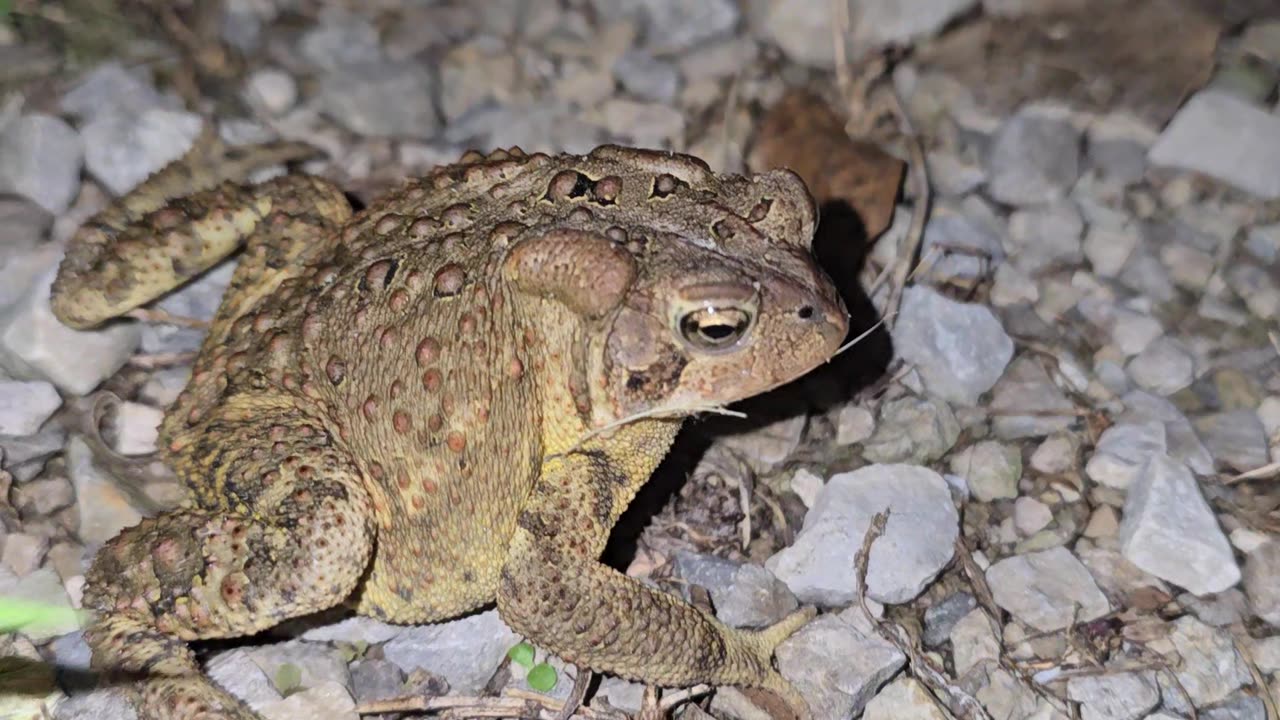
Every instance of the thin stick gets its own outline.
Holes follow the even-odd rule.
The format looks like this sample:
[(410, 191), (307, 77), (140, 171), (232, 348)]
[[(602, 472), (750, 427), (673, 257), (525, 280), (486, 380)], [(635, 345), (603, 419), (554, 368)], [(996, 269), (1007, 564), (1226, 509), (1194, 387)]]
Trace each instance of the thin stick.
[(906, 250), (898, 259), (889, 301), (886, 307), (885, 317), (891, 317), (897, 313), (905, 287), (912, 270), (915, 257), (919, 251), (932, 200), (930, 184), (923, 145), (896, 90), (890, 81), (888, 90), (893, 111), (901, 127), (909, 152), (911, 163), (909, 175), (916, 200), (904, 245), (900, 250)]

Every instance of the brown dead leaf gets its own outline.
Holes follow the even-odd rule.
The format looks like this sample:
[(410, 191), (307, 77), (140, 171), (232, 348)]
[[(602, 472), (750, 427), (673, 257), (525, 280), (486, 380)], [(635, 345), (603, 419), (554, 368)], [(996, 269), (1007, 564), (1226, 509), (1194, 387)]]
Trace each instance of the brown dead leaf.
[(859, 215), (869, 239), (876, 237), (890, 224), (906, 165), (874, 144), (849, 137), (844, 128), (844, 122), (823, 99), (805, 90), (791, 90), (770, 109), (759, 127), (749, 160), (750, 166), (757, 171), (772, 168), (790, 168), (802, 177), (820, 204), (836, 201), (846, 201)]

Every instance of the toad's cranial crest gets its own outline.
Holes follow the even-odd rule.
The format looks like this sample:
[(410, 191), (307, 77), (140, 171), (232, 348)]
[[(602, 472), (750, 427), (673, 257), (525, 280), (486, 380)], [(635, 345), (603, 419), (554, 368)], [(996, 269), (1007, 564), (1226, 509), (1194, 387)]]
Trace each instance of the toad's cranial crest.
[(847, 333), (847, 315), (832, 285), (810, 258), (814, 204), (798, 176), (782, 170), (749, 177), (717, 174), (690, 156), (607, 146), (582, 156), (499, 151), (440, 168), (354, 215), (340, 190), (316, 176), (284, 175), (250, 187), (242, 182), (254, 168), (311, 155), (307, 147), (281, 143), (231, 151), (207, 136), (189, 153), (93, 219), (73, 239), (54, 286), (53, 310), (68, 326), (90, 327), (163, 295), (242, 247), (244, 252), (185, 390), (162, 422), (162, 454), (190, 488), (190, 503), (126, 530), (103, 547), (89, 573), (83, 602), (100, 613), (86, 634), (97, 667), (145, 674), (133, 687), (146, 718), (256, 717), (252, 710), (203, 677), (187, 641), (253, 634), (287, 619), (348, 602), (357, 612), (400, 624), (444, 620), (495, 601), (505, 622), (538, 644), (581, 666), (658, 685), (727, 684), (769, 688), (805, 712), (803, 701), (772, 666), (772, 649), (811, 616), (802, 611), (763, 631), (731, 629), (702, 611), (617, 573), (597, 561), (613, 524), (663, 456), (690, 408), (727, 404), (796, 378), (830, 357)]

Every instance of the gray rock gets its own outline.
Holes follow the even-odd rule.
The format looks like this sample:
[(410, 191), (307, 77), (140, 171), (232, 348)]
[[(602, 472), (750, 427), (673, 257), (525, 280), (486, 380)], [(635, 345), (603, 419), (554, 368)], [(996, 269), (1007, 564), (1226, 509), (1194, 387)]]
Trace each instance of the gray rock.
[(862, 716), (862, 720), (945, 720), (946, 716), (938, 707), (937, 703), (929, 692), (918, 680), (903, 677), (895, 680), (884, 688), (868, 703)]
[(98, 112), (81, 130), (85, 151), (85, 165), (90, 174), (114, 194), (121, 195), (134, 187), (165, 165), (181, 157), (191, 146), (203, 127), (203, 121), (198, 114), (161, 108), (152, 108), (140, 112), (122, 109), (116, 112)]
[(1065, 118), (1056, 113), (1031, 107), (1022, 109), (1003, 124), (993, 139), (987, 162), (989, 178), (988, 191), (994, 199), (1009, 205), (1020, 206), (1047, 204), (1066, 196), (1079, 174), (1081, 133)]
[(718, 619), (733, 627), (763, 627), (778, 622), (800, 606), (797, 599), (788, 588), (769, 571), (756, 565), (741, 564), (707, 555), (678, 551), (675, 556), (676, 568), (682, 578), (691, 584), (700, 585), (708, 590)]
[(605, 676), (600, 683), (595, 698), (607, 699), (610, 706), (631, 713), (637, 713), (641, 709), (645, 688), (644, 684), (632, 682), (611, 676)]
[(1152, 302), (1159, 304), (1172, 302), (1177, 296), (1177, 290), (1170, 273), (1149, 244), (1144, 242), (1137, 245), (1126, 261), (1119, 275), (1118, 279), (1122, 285)]
[(1167, 447), (1165, 424), (1155, 420), (1147, 420), (1140, 422), (1118, 422), (1105, 430), (1099, 440), (1094, 453), (1085, 465), (1085, 472), (1091, 480), (1104, 486), (1120, 490), (1127, 490), (1140, 470), (1151, 456), (1166, 453)]
[[(867, 596), (884, 603), (903, 603), (917, 596), (952, 558), (954, 540), (958, 532), (958, 516), (947, 485), (940, 475), (926, 468), (907, 465), (874, 465), (832, 477), (821, 491), (814, 509), (809, 512), (794, 544), (771, 557), (765, 565), (804, 602), (836, 607), (856, 600), (858, 590), (856, 574), (849, 571), (850, 559), (858, 552), (874, 515), (888, 508), (890, 515), (884, 536), (872, 547), (867, 574)], [(918, 532), (921, 527), (929, 528), (928, 534)]]
[(953, 279), (974, 280), (987, 277), (992, 267), (1004, 262), (1004, 250), (994, 214), (979, 198), (968, 198), (957, 208), (945, 202), (931, 214), (922, 239), (922, 255), (932, 258), (930, 272), (933, 277)]
[(1132, 223), (1119, 227), (1110, 227), (1103, 225), (1091, 225), (1083, 241), (1083, 251), (1094, 273), (1103, 277), (1115, 277), (1122, 271), (1142, 239), (1138, 227)]
[(100, 329), (85, 331), (72, 330), (59, 322), (53, 315), (49, 305), (50, 290), (53, 274), (49, 272), (34, 286), (33, 291), (19, 302), (0, 313), (0, 365), (15, 377), (48, 380), (67, 392), (78, 395), (86, 395), (123, 366), (138, 343), (140, 330), (132, 323), (118, 323)]
[(897, 649), (877, 635), (858, 607), (853, 607), (837, 615), (824, 615), (811, 622), (781, 644), (776, 651), (778, 667), (783, 676), (792, 682), (807, 702), (815, 718), (855, 718), (879, 688), (905, 664), (905, 658)]
[(1053, 512), (1051, 508), (1035, 498), (1023, 496), (1017, 498), (1015, 502), (1013, 520), (1015, 528), (1022, 537), (1030, 537), (1050, 525), (1053, 520)]
[(598, 0), (592, 0), (597, 12), (610, 20), (628, 16), (640, 19), (646, 48), (656, 54), (670, 54), (688, 50), (731, 32), (737, 25), (740, 17), (737, 4), (728, 0)]
[(1212, 457), (1189, 421), (1176, 406), (1166, 399), (1146, 392), (1136, 390), (1123, 395), (1122, 402), (1126, 409), (1116, 420), (1120, 423), (1142, 422), (1148, 420), (1156, 420), (1164, 424), (1168, 455), (1183, 462), (1196, 473), (1203, 475), (1212, 473), (1214, 469)]
[(907, 462), (919, 464), (929, 463), (943, 456), (956, 443), (960, 430), (958, 420), (946, 402), (938, 399), (904, 397), (884, 404), (881, 408), (881, 418), (872, 436), (864, 442), (863, 455), (869, 460), (882, 463)]
[(331, 624), (310, 627), (299, 635), (300, 639), (312, 642), (341, 642), (354, 643), (363, 641), (372, 644), (383, 643), (395, 637), (405, 630), (405, 626), (386, 623), (370, 617), (355, 615)]
[(613, 66), (613, 73), (626, 91), (642, 99), (661, 102), (672, 102), (680, 88), (680, 76), (676, 66), (669, 62), (656, 58), (648, 52), (633, 51), (622, 54)]
[(1007, 440), (1045, 436), (1071, 427), (1076, 421), (1075, 406), (1053, 382), (1041, 364), (1031, 355), (1015, 359), (993, 389), (989, 409), (993, 415), (992, 426), (997, 437)]
[(1176, 598), (1178, 604), (1192, 613), (1203, 622), (1214, 627), (1223, 627), (1245, 622), (1251, 615), (1245, 594), (1234, 587), (1220, 593), (1199, 597), (1189, 593), (1183, 593)]
[(1239, 262), (1231, 264), (1226, 270), (1228, 287), (1239, 296), (1251, 313), (1260, 319), (1269, 320), (1280, 317), (1280, 287), (1267, 271), (1250, 263)]
[(336, 683), (349, 691), (352, 685), (348, 664), (335, 648), (327, 644), (294, 640), (255, 648), (249, 652), (249, 657), (260, 668), (267, 678), (274, 681), (281, 667), (287, 664), (295, 666), (301, 671), (300, 688), (316, 688), (328, 683)]
[(100, 545), (116, 535), (124, 528), (136, 525), (142, 518), (142, 514), (108, 474), (98, 469), (93, 463), (92, 450), (80, 437), (73, 437), (67, 445), (66, 456), (67, 468), (76, 492), (79, 521), (78, 535), (81, 541), (90, 546)]
[(1208, 90), (1197, 93), (1179, 110), (1151, 149), (1148, 159), (1151, 164), (1203, 173), (1258, 196), (1269, 199), (1280, 198), (1280, 118), (1231, 95), (1218, 91)]
[(443, 138), (451, 144), (481, 147), (509, 147), (515, 144), (528, 152), (543, 151), (586, 153), (605, 139), (606, 135), (602, 128), (583, 119), (578, 111), (566, 102), (547, 101), (535, 104), (514, 104), (480, 109), (446, 127)]
[(383, 646), (384, 656), (409, 674), (416, 668), (422, 668), (447, 679), (451, 688), (457, 693), (474, 693), (481, 690), (510, 648), (519, 641), (519, 637), (500, 620), (496, 611), (492, 610), (445, 623), (408, 628)]
[(1042, 632), (1050, 632), (1100, 617), (1110, 611), (1110, 604), (1084, 565), (1070, 552), (1061, 546), (1046, 550), (1009, 557), (994, 564), (987, 570), (986, 577), (996, 603), (1020, 621)]
[(843, 446), (863, 442), (872, 436), (876, 423), (874, 414), (868, 409), (859, 405), (849, 403), (840, 407), (835, 417), (836, 431), (836, 443)]
[(1079, 451), (1079, 442), (1074, 435), (1064, 433), (1051, 436), (1042, 442), (1031, 455), (1029, 462), (1030, 467), (1035, 471), (1046, 474), (1059, 474), (1075, 468)]
[(440, 64), (440, 107), (446, 122), (451, 122), (480, 106), (509, 99), (513, 95), (518, 79), (518, 60), (504, 44), (494, 38), (483, 37), (459, 45), (450, 51)]
[(83, 636), (83, 631), (76, 631), (61, 636), (53, 640), (47, 647), (53, 654), (54, 662), (60, 670), (85, 671), (90, 670), (91, 651)]
[(600, 124), (610, 135), (643, 147), (676, 147), (684, 143), (686, 123), (685, 116), (678, 110), (664, 103), (639, 102), (624, 98), (613, 98), (604, 102), (598, 114)]
[(1203, 291), (1216, 269), (1216, 261), (1210, 253), (1186, 244), (1170, 243), (1160, 249), (1160, 259), (1167, 269), (1174, 283), (1183, 288), (1195, 292)]
[(299, 718), (324, 718), (334, 720), (359, 720), (360, 716), (355, 712), (355, 704), (348, 690), (338, 683), (330, 681), (295, 693), (284, 699), (263, 707), (261, 713), (266, 720), (295, 720)]
[(1244, 588), (1254, 612), (1262, 619), (1273, 626), (1280, 627), (1280, 584), (1276, 583), (1280, 575), (1280, 542), (1272, 540), (1256, 548), (1246, 556), (1243, 574)]
[(359, 703), (388, 699), (405, 694), (405, 673), (395, 664), (387, 660), (371, 659), (363, 659), (351, 665), (351, 675), (355, 700)]
[(54, 720), (137, 720), (137, 714), (133, 705), (119, 687), (100, 687), (88, 692), (75, 694), (58, 704), (53, 713)]
[(1022, 466), (1020, 450), (1016, 446), (1006, 445), (993, 441), (982, 441), (966, 448), (950, 458), (949, 466), (953, 473), (965, 478), (967, 485), (974, 498), (981, 502), (989, 502), (1000, 499), (1017, 497), (1018, 484), (1022, 474)]
[(1272, 265), (1280, 260), (1280, 223), (1274, 223), (1266, 225), (1257, 226), (1249, 230), (1244, 245), (1245, 249), (1256, 258), (1266, 264)]
[(6, 469), (17, 473), (23, 465), (35, 465), (38, 469), (48, 457), (60, 451), (65, 443), (66, 429), (57, 423), (45, 426), (38, 434), (21, 437), (12, 437), (0, 436), (0, 450), (3, 450)]
[(109, 61), (98, 66), (84, 76), (79, 83), (63, 96), (60, 104), (62, 111), (83, 121), (89, 121), (101, 115), (116, 115), (122, 113), (140, 113), (148, 109), (157, 108), (180, 109), (181, 103), (177, 99), (161, 95), (155, 88), (144, 66), (127, 69), (119, 61)]
[(1011, 263), (1002, 263), (996, 268), (989, 297), (991, 304), (998, 308), (1007, 308), (1036, 303), (1040, 297), (1039, 289), (1035, 280)]
[(306, 61), (319, 70), (332, 71), (351, 66), (380, 61), (384, 57), (378, 32), (363, 13), (355, 13), (335, 8), (322, 12), (319, 23), (301, 36), (298, 46), (299, 52)]
[(84, 153), (80, 138), (76, 131), (59, 118), (38, 114), (31, 114), (13, 120), (0, 129), (0, 192), (10, 193), (29, 199), (51, 214), (61, 214), (71, 205), (80, 189), (80, 171)]
[(435, 135), (440, 125), (432, 99), (434, 80), (418, 62), (377, 61), (346, 65), (332, 70), (321, 77), (319, 91), (319, 103), (324, 112), (349, 131), (366, 137), (427, 138)]
[(121, 454), (130, 456), (147, 454), (155, 451), (158, 438), (158, 429), (163, 419), (164, 411), (159, 408), (129, 401), (119, 403), (112, 421), (116, 430), (114, 449)]
[(0, 435), (32, 435), (38, 432), (41, 426), (62, 404), (61, 398), (52, 384), (38, 381), (26, 382), (0, 380)]
[(1084, 230), (1084, 221), (1076, 204), (1067, 198), (1043, 207), (1020, 209), (1010, 215), (1008, 236), (1010, 261), (1022, 270), (1031, 273), (1056, 265), (1072, 265), (1080, 263), (1084, 259), (1082, 241)]
[[(1224, 700), (1238, 689), (1252, 681), (1249, 670), (1237, 652), (1230, 631), (1213, 628), (1190, 616), (1185, 616), (1173, 622), (1168, 641), (1183, 663), (1175, 670), (1178, 680), (1197, 707), (1205, 707)], [(1169, 701), (1169, 694), (1165, 698), (1167, 708)]]
[(1081, 703), (1081, 720), (1139, 720), (1160, 703), (1160, 690), (1153, 672), (1118, 672), (1101, 675), (1072, 677), (1067, 684), (1068, 697), (1073, 701)]
[(4, 538), (3, 551), (0, 561), (19, 577), (25, 577), (41, 566), (49, 547), (49, 537), (23, 532), (11, 532)]
[(271, 679), (251, 656), (251, 650), (238, 648), (217, 653), (206, 662), (205, 667), (207, 675), (221, 687), (260, 713), (264, 708), (278, 701), (283, 697)]
[(980, 188), (987, 180), (985, 169), (943, 149), (928, 150), (927, 161), (931, 182), (936, 188), (939, 195), (944, 198), (961, 198)]
[[(179, 317), (208, 321), (212, 320), (234, 273), (236, 261), (221, 263), (190, 282), (163, 297), (155, 304), (155, 308)], [(199, 349), (207, 332), (203, 329), (176, 326), (164, 323), (148, 323), (143, 325), (140, 348), (144, 353), (172, 353), (191, 352)]]
[(1195, 377), (1196, 365), (1194, 356), (1179, 340), (1166, 336), (1152, 341), (1147, 347), (1130, 361), (1127, 367), (1128, 374), (1139, 387), (1162, 396), (1171, 395), (1191, 385)]
[(793, 416), (782, 418), (758, 427), (746, 431), (723, 435), (718, 440), (753, 467), (758, 472), (765, 472), (788, 460), (799, 446), (802, 440), (808, 419), (806, 415), (802, 413)]
[(244, 94), (247, 101), (254, 107), (274, 116), (283, 115), (295, 105), (298, 95), (297, 83), (290, 74), (277, 68), (264, 68), (255, 71), (247, 78)]
[(1238, 472), (1245, 472), (1265, 465), (1268, 461), (1268, 446), (1266, 433), (1256, 412), (1243, 409), (1210, 414), (1194, 419), (1194, 425), (1217, 464)]
[(952, 594), (927, 609), (924, 615), (925, 626), (922, 638), (925, 646), (930, 648), (939, 646), (946, 642), (957, 623), (977, 606), (976, 600), (970, 593), (959, 591)]
[(6, 567), (0, 566), (0, 597), (15, 600), (26, 601), (44, 606), (51, 613), (48, 621), (23, 626), (22, 634), (34, 642), (42, 642), (80, 629), (74, 608), (61, 580), (53, 569), (46, 566), (19, 578)]
[(1180, 586), (1197, 595), (1220, 592), (1234, 585), (1241, 576), (1229, 543), (1189, 469), (1183, 463), (1163, 455), (1153, 455), (1139, 471), (1128, 491), (1120, 533), (1120, 547), (1125, 557), (1137, 567)]
[(1242, 691), (1235, 694), (1226, 701), (1200, 711), (1199, 716), (1202, 720), (1268, 720), (1268, 713), (1263, 700), (1256, 695), (1246, 694), (1247, 691)]
[(796, 3), (783, 0), (756, 0), (750, 4), (753, 30), (758, 37), (775, 45), (793, 62), (814, 67), (830, 69), (836, 65), (832, 42), (815, 42), (816, 37), (829, 36), (836, 20), (833, 3)]
[(991, 622), (983, 610), (974, 609), (962, 617), (952, 629), (949, 635), (953, 650), (953, 664), (957, 678), (965, 678), (973, 668), (986, 663), (998, 663), (1001, 653), (1001, 641), (994, 632)]
[(1013, 354), (1013, 343), (989, 308), (980, 305), (955, 302), (926, 286), (912, 285), (904, 291), (901, 312), (893, 332), (893, 342), (898, 355), (917, 368), (929, 392), (957, 404), (972, 405), (997, 382)]

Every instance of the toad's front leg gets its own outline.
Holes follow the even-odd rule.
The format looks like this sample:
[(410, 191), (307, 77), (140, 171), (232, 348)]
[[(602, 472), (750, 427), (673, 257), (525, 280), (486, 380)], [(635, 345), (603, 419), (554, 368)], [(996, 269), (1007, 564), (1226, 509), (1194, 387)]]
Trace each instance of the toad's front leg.
[(605, 449), (582, 450), (548, 462), (520, 518), (501, 577), (497, 605), (506, 622), (533, 641), (578, 665), (655, 685), (686, 686), (702, 683), (763, 687), (781, 695), (804, 717), (809, 717), (804, 700), (771, 665), (774, 648), (812, 617), (812, 611), (801, 611), (762, 631), (732, 629), (712, 616), (675, 597), (650, 588), (598, 562), (598, 556), (615, 519), (647, 477), (628, 477), (625, 460)]

